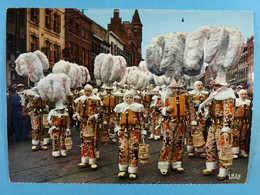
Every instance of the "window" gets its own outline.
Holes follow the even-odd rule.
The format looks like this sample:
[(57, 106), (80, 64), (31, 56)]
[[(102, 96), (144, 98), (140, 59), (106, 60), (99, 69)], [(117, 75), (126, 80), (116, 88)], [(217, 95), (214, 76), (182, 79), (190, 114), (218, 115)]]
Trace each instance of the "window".
[(13, 21), (14, 23), (15, 15), (15, 10), (17, 9), (13, 8), (8, 8), (7, 11), (7, 18), (9, 21)]
[(75, 62), (79, 64), (79, 45), (75, 44), (75, 49), (74, 54), (75, 58)]
[(39, 38), (34, 35), (31, 35), (31, 50), (32, 52), (38, 50), (39, 48)]
[(55, 63), (59, 61), (61, 58), (61, 49), (59, 45), (55, 44), (53, 46), (53, 51), (54, 61)]
[(17, 15), (18, 18), (17, 19), (19, 24), (24, 27), (26, 22), (26, 9), (24, 8), (21, 9), (20, 7), (17, 12), (18, 17)]
[(82, 50), (82, 65), (85, 66), (86, 64), (86, 51), (84, 47)]
[(74, 52), (73, 48), (74, 50), (73, 45), (74, 47), (73, 42), (68, 43), (70, 44), (70, 59), (73, 60), (74, 55), (73, 51)]
[(82, 38), (85, 39), (87, 38), (86, 29), (84, 28), (82, 28)]
[(45, 26), (46, 28), (51, 30), (52, 26), (51, 28), (51, 10), (49, 9), (45, 9)]
[(39, 22), (39, 8), (31, 8), (31, 21), (35, 23), (36, 24), (40, 23)]
[(61, 16), (59, 14), (55, 13), (54, 15), (53, 24), (53, 28), (54, 32), (60, 33), (61, 27)]
[(50, 62), (53, 62), (52, 49), (52, 47), (51, 49), (52, 45), (49, 41), (45, 41), (45, 45), (44, 52)]
[(74, 30), (75, 35), (79, 36), (80, 32), (79, 33), (80, 29), (80, 25), (76, 23), (75, 26), (75, 32)]

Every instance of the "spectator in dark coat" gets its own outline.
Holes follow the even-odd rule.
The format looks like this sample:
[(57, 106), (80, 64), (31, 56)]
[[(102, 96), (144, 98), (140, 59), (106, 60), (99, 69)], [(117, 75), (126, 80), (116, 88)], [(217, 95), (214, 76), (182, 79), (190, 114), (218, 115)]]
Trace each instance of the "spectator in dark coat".
[(15, 132), (16, 141), (20, 141), (21, 137), (25, 140), (29, 140), (28, 139), (26, 116), (23, 116), (22, 113), (21, 99), (19, 95), (17, 94), (15, 89), (10, 89), (12, 90), (12, 94), (10, 98), (11, 105), (12, 111), (12, 119)]

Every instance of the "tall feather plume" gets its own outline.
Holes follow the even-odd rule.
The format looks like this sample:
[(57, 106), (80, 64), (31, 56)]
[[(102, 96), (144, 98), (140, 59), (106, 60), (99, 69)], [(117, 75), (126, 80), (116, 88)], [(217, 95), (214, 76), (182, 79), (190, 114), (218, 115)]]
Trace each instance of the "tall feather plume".
[(98, 86), (102, 85), (101, 84), (101, 71), (102, 61), (105, 55), (106, 57), (106, 54), (102, 53), (97, 56), (96, 57), (94, 63), (94, 76), (96, 80)]
[(134, 66), (130, 67), (126, 67), (125, 73), (122, 79), (118, 84), (118, 85), (122, 87), (127, 83), (127, 79), (130, 72), (130, 71), (134, 70), (138, 70), (138, 67)]
[(75, 63), (70, 63), (70, 70), (68, 75), (71, 80), (71, 88), (81, 87), (79, 85), (79, 83), (81, 79), (79, 72), (80, 71), (78, 65), (74, 64)]
[(90, 81), (91, 79), (91, 77), (88, 69), (85, 67), (84, 70), (85, 68), (86, 76), (86, 83)]
[(144, 72), (148, 74), (148, 72), (149, 72), (145, 61), (141, 61), (138, 66), (138, 68), (139, 70)]
[(33, 53), (29, 53), (24, 57), (25, 63), (26, 61), (28, 71), (28, 75), (31, 81), (33, 82), (37, 82), (44, 77), (43, 72), (42, 64), (41, 63), (40, 59)]
[(15, 68), (18, 74), (22, 76), (28, 76), (32, 82), (37, 82), (44, 77), (43, 73), (43, 69), (47, 70), (49, 66), (48, 60), (46, 56), (41, 52), (39, 51), (34, 51), (36, 52), (31, 52), (20, 54), (16, 60), (15, 59), (16, 67), (17, 68)]
[(100, 54), (96, 57), (94, 67), (94, 75), (98, 85), (102, 84), (100, 83), (102, 82), (110, 85), (114, 83), (115, 82), (120, 82), (122, 79), (125, 73), (126, 67), (126, 62), (124, 58), (120, 56), (114, 56), (110, 54)]
[(127, 83), (130, 84), (131, 87), (135, 90), (142, 90), (146, 88), (146, 87), (149, 83), (149, 78), (147, 74), (137, 69), (138, 70), (133, 70), (129, 72), (127, 79)]
[(155, 84), (154, 76), (155, 75), (150, 72), (148, 72), (149, 83), (151, 84)]
[(16, 65), (15, 69), (18, 74), (18, 75), (23, 76), (28, 76), (28, 70), (27, 65), (24, 59), (24, 58), (27, 54), (28, 53), (23, 53), (22, 55), (21, 53), (15, 61)]
[(52, 71), (54, 74), (63, 73), (67, 75), (70, 79), (70, 87), (73, 88), (82, 87), (85, 81), (85, 77), (83, 77), (83, 75), (82, 71), (86, 72), (82, 67), (75, 63), (71, 63), (67, 61), (60, 60), (60, 61), (55, 64), (52, 70)]
[(51, 73), (44, 78), (39, 81), (38, 86), (37, 86), (40, 97), (44, 100), (48, 100), (54, 102), (58, 101), (60, 100), (65, 101), (67, 96), (71, 93), (70, 88), (70, 80), (68, 76), (66, 74), (62, 73), (55, 74)]
[(183, 58), (186, 40), (186, 38), (188, 35), (188, 33), (184, 32), (180, 32), (182, 33), (174, 33), (166, 34), (165, 37), (166, 44), (165, 45), (164, 55), (163, 60), (161, 63), (161, 65), (162, 67), (166, 65), (167, 67), (167, 71), (165, 72), (165, 76), (170, 77), (174, 75), (178, 75), (181, 74), (183, 67)]
[(61, 60), (56, 63), (54, 65), (52, 69), (52, 71), (54, 74), (61, 73), (65, 73), (67, 75), (69, 74), (70, 68), (70, 62), (62, 60)]
[(229, 35), (229, 43), (223, 65), (224, 70), (225, 69), (230, 68), (238, 63), (242, 53), (244, 45), (244, 39), (242, 34), (239, 30), (234, 27), (225, 27), (226, 30)]
[(163, 69), (159, 66), (162, 60), (164, 51), (165, 44), (164, 35), (157, 35), (151, 39), (148, 44), (146, 50), (146, 61), (148, 70), (152, 73), (158, 76), (162, 75), (164, 74), (166, 70), (165, 68)]
[(180, 33), (167, 33), (162, 35), (158, 35), (152, 38), (150, 42), (148, 44), (146, 51), (146, 61), (148, 69), (150, 72), (158, 76), (165, 75), (168, 77), (181, 74), (183, 67), (183, 58), (186, 39), (188, 33), (184, 32)]
[(41, 61), (43, 70), (48, 70), (49, 66), (49, 62), (47, 56), (39, 50), (37, 50), (33, 53), (36, 55), (37, 55), (40, 60)]
[(171, 78), (169, 77), (164, 76), (166, 75), (159, 76), (153, 75), (154, 80), (156, 85), (159, 86), (165, 85), (169, 85), (171, 81)]
[(183, 73), (192, 76), (198, 75), (201, 71), (202, 66), (204, 61), (204, 49), (206, 44), (209, 37), (209, 33), (212, 28), (213, 27), (207, 26), (202, 27), (197, 29), (193, 32), (188, 35), (186, 41), (184, 53), (184, 69)]
[(118, 80), (116, 81), (119, 82), (123, 79), (123, 78), (125, 74), (127, 64), (125, 58), (121, 56), (118, 56), (118, 58), (120, 62), (120, 76)]
[(121, 81), (125, 72), (126, 66), (126, 62), (124, 58), (120, 56), (112, 56), (112, 69), (110, 70), (111, 74), (111, 75), (108, 81), (107, 81), (108, 83), (119, 82)]
[(90, 77), (89, 72), (87, 68), (83, 66), (79, 66), (81, 70), (80, 73), (81, 71), (81, 76), (82, 80), (81, 84), (83, 85), (90, 81)]
[(101, 68), (101, 78), (102, 82), (106, 82), (105, 83), (109, 82), (109, 78), (111, 77), (111, 73), (113, 61), (112, 56), (111, 54), (107, 54), (106, 57), (105, 55), (102, 61)]
[(205, 62), (209, 64), (210, 67), (213, 74), (217, 74), (217, 78), (215, 79), (219, 79), (223, 81), (225, 80), (226, 71), (236, 65), (240, 59), (244, 43), (244, 40), (242, 35), (240, 31), (234, 27), (231, 27), (224, 26), (220, 27), (216, 27), (210, 31), (210, 37), (206, 45), (205, 54)]

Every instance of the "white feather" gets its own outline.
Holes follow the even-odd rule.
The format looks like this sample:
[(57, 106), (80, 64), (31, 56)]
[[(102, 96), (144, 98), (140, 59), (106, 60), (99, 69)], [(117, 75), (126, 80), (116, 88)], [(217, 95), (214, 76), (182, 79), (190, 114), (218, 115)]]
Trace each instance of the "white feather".
[(61, 60), (56, 63), (54, 65), (52, 69), (52, 72), (56, 74), (59, 73), (65, 73), (67, 75), (69, 74), (70, 68), (70, 62), (62, 60)]
[(34, 53), (37, 55), (40, 60), (41, 61), (43, 70), (48, 70), (49, 68), (49, 62), (47, 56), (39, 50), (36, 50)]
[(23, 53), (22, 55), (21, 53), (15, 61), (16, 65), (15, 69), (18, 74), (18, 75), (23, 76), (28, 76), (28, 72), (27, 65), (24, 59), (25, 55), (27, 55), (27, 53)]
[(204, 50), (207, 40), (209, 37), (209, 33), (212, 27), (208, 26), (204, 26), (195, 30), (195, 31), (189, 34), (186, 41), (184, 55), (184, 63), (185, 73), (191, 75), (196, 75), (200, 73), (204, 60)]
[(149, 42), (146, 49), (146, 59), (147, 67), (150, 72), (159, 76), (164, 74), (165, 70), (161, 70), (160, 66), (163, 56), (165, 44), (164, 35), (157, 35), (153, 37)]
[(146, 87), (149, 83), (149, 78), (147, 74), (137, 69), (138, 70), (131, 70), (128, 75), (127, 79), (127, 83), (130, 84), (131, 87), (136, 90), (142, 90), (146, 88)]
[(99, 87), (101, 84), (101, 71), (102, 61), (104, 57), (105, 55), (106, 57), (106, 54), (102, 53), (97, 56), (96, 57), (94, 63), (94, 76)]
[(238, 63), (241, 56), (242, 51), (244, 46), (244, 39), (242, 34), (239, 30), (234, 27), (225, 27), (226, 30), (229, 35), (229, 43), (223, 64), (223, 68), (225, 69), (230, 68)]
[(138, 69), (148, 74), (148, 72), (149, 72), (145, 61), (141, 61), (138, 66)]
[(29, 77), (32, 82), (37, 82), (44, 77), (43, 72), (41, 61), (39, 59), (34, 53), (28, 53), (24, 58), (26, 65), (27, 63), (28, 75)]
[(37, 86), (40, 97), (44, 100), (48, 100), (54, 102), (58, 101), (60, 100), (65, 101), (67, 96), (71, 93), (70, 88), (70, 81), (69, 77), (65, 74), (63, 73), (53, 74), (51, 73), (44, 78), (40, 80)]
[(183, 32), (181, 33), (167, 33), (163, 35), (158, 36), (158, 35), (151, 39), (151, 40), (148, 44), (146, 52), (146, 60), (147, 66), (149, 71), (158, 76), (165, 75), (169, 77), (181, 74), (183, 67), (183, 57), (185, 45), (186, 38), (188, 34), (189, 33)]

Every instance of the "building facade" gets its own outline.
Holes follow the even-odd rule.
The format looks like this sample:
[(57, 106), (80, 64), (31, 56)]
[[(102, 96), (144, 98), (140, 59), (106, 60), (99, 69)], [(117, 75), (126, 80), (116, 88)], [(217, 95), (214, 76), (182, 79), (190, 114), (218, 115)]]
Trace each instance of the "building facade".
[(247, 85), (249, 86), (253, 86), (254, 78), (254, 38), (253, 36), (251, 37), (247, 40), (248, 54), (248, 75), (247, 73), (248, 78)]
[(131, 22), (125, 21), (122, 22), (122, 18), (119, 17), (119, 9), (115, 9), (113, 19), (112, 17), (109, 25), (108, 23), (108, 31), (111, 31), (122, 40), (125, 44), (125, 48), (126, 52), (130, 54), (131, 58), (130, 65), (128, 62), (128, 66), (138, 66), (140, 62), (142, 59), (141, 49), (142, 37), (142, 28), (143, 26), (140, 19), (138, 11), (136, 9)]
[(55, 63), (62, 59), (61, 51), (65, 48), (65, 29), (64, 27), (65, 9), (47, 8), (28, 8), (27, 11), (27, 52), (32, 52), (36, 50), (42, 51), (47, 57), (49, 61), (49, 65), (50, 71)]
[(22, 83), (26, 84), (27, 80), (27, 79), (18, 75), (17, 74), (15, 70), (15, 62), (14, 62), (18, 56), (22, 53), (26, 52), (26, 45), (27, 37), (26, 33), (27, 31), (26, 27), (27, 15), (26, 17), (27, 9), (25, 8), (8, 8), (7, 10), (6, 31), (6, 82), (7, 86), (9, 86), (15, 84)]
[[(91, 63), (93, 67), (94, 65), (94, 61), (97, 55), (98, 55), (101, 53), (106, 53), (106, 54), (110, 52), (109, 36), (108, 31), (98, 24), (93, 21), (92, 20), (91, 31), (91, 35), (92, 33), (91, 39), (92, 37), (91, 44)], [(92, 75), (94, 75), (93, 68), (91, 74)]]
[(253, 36), (248, 39), (244, 46), (243, 52), (242, 53), (238, 64), (233, 68), (228, 71), (227, 76), (227, 80), (230, 85), (235, 85), (233, 86), (242, 85), (243, 87), (247, 86), (251, 86), (253, 85), (254, 77), (254, 38)]
[(66, 41), (64, 50), (62, 52), (63, 56), (66, 61), (72, 62), (82, 66), (87, 67), (90, 73), (93, 72), (93, 67), (91, 61), (91, 43), (92, 39), (91, 26), (93, 22), (81, 12), (79, 10), (75, 9), (65, 9), (65, 41)]

